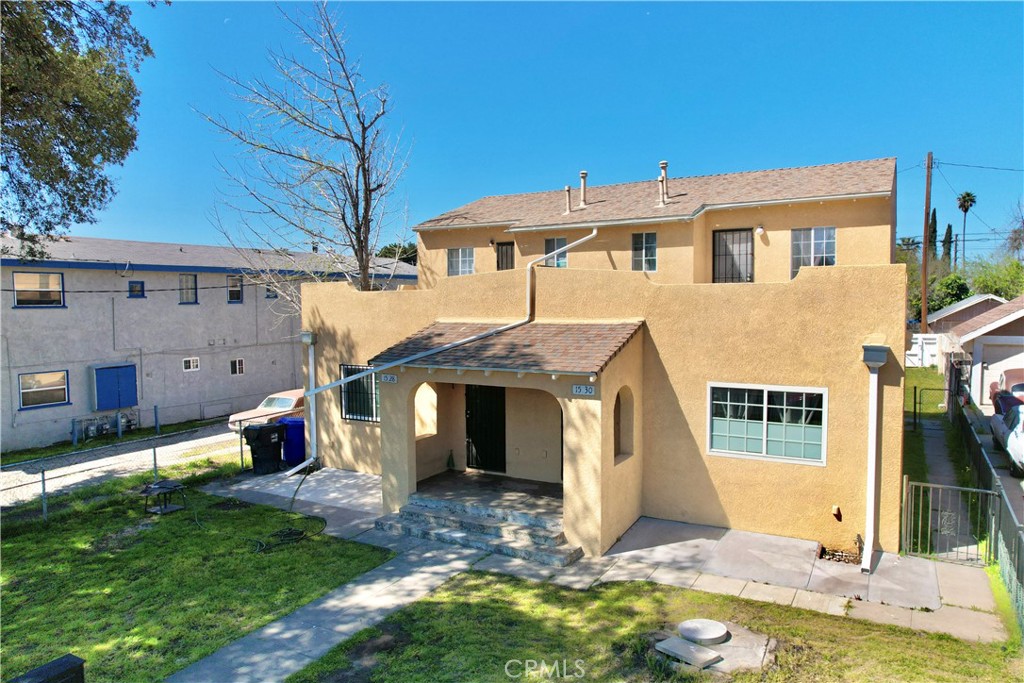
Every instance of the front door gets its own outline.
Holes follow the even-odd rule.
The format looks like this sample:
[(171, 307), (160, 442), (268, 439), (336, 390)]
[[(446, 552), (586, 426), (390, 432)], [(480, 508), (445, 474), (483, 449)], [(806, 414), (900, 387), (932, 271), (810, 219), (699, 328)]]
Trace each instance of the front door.
[(497, 271), (514, 269), (515, 242), (501, 242), (496, 244), (497, 262)]
[(466, 405), (467, 462), (469, 467), (495, 472), (504, 472), (506, 468), (505, 463), (505, 387), (467, 385), (465, 393)]

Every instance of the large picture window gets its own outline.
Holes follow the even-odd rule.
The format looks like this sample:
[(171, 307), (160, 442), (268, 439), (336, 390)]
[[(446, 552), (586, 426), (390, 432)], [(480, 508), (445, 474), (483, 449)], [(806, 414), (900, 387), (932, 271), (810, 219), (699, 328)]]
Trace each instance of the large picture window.
[(68, 395), (68, 371), (56, 371), (54, 372), (28, 373), (19, 375), (20, 408), (24, 409), (67, 404), (69, 402)]
[[(545, 238), (545, 254), (550, 254), (568, 245), (566, 237)], [(563, 252), (557, 255), (547, 258), (544, 262), (544, 266), (548, 267), (567, 268), (567, 253)]]
[(709, 428), (708, 451), (713, 454), (767, 458), (824, 465), (827, 421), (827, 389), (725, 384), (709, 384)]
[(448, 276), (455, 276), (471, 274), (474, 272), (474, 250), (470, 247), (465, 247), (461, 248), (451, 248), (447, 250), (447, 264)]
[(791, 245), (791, 277), (795, 277), (802, 266), (831, 266), (836, 264), (835, 251), (835, 227), (813, 227), (815, 228), (797, 229), (792, 230)]
[[(371, 374), (340, 386), (342, 402), (342, 417), (345, 419), (361, 421), (379, 422), (379, 400), (377, 378), (377, 374)], [(355, 375), (370, 369), (370, 366), (350, 365), (341, 365), (342, 375), (345, 378)]]
[(15, 300), (15, 307), (60, 307), (64, 305), (63, 273), (51, 273), (21, 272), (13, 274), (13, 280)]
[(657, 270), (657, 234), (652, 232), (650, 233), (634, 233), (632, 236), (632, 270), (653, 272)]
[(179, 274), (179, 304), (198, 304), (197, 274)]

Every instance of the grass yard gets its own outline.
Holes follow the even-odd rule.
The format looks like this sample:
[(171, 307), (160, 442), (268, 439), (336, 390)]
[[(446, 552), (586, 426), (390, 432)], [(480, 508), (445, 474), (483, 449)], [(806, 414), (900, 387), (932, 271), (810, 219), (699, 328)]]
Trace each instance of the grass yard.
[[(940, 400), (944, 400), (944, 395), (937, 391), (945, 388), (945, 378), (933, 368), (906, 368), (904, 414), (905, 420), (911, 420), (913, 415), (914, 387), (918, 387), (919, 397), (918, 419), (932, 419), (939, 418), (944, 420), (944, 411), (938, 407)], [(928, 472), (924, 450), (923, 434), (920, 429), (914, 430), (912, 424), (905, 424), (904, 437), (903, 474), (908, 475), (911, 481), (928, 482)], [(921, 389), (929, 389), (921, 395)], [(923, 406), (921, 400), (922, 396), (924, 400)]]
[[(578, 672), (577, 659), (586, 675), (575, 680), (624, 681), (667, 680), (666, 672), (656, 666), (652, 671), (645, 659), (645, 633), (672, 627), (683, 619), (703, 617), (734, 622), (778, 639), (777, 664), (765, 671), (738, 674), (737, 681), (977, 681), (1022, 680), (1019, 643), (1000, 645), (968, 643), (953, 638), (726, 596), (637, 582), (605, 584), (583, 592), (502, 576), (473, 572), (455, 577), (436, 592), (338, 646), (319, 661), (287, 679), (287, 683), (330, 683), (365, 681), (404, 683), (446, 681), (510, 681), (504, 666), (511, 660), (566, 661), (570, 679)], [(522, 665), (513, 662), (511, 672), (524, 679), (538, 680), (522, 675)]]
[[(64, 441), (42, 447), (5, 452), (0, 455), (0, 464), (8, 465), (29, 460), (73, 453), (94, 448), (122, 443), (151, 437), (156, 435), (155, 427), (139, 428), (124, 434), (120, 439), (114, 434), (101, 435), (88, 440), (81, 439), (76, 447), (71, 441)], [(162, 425), (160, 435), (163, 436), (222, 422), (226, 418), (217, 418), (209, 420), (194, 420), (174, 424)]]
[[(0, 582), (3, 594), (3, 657), (5, 681), (69, 652), (84, 658), (89, 681), (158, 681), (241, 636), (284, 615), (389, 559), (387, 550), (318, 535), (259, 554), (255, 553), (256, 539), (269, 541), (271, 532), (291, 526), (316, 532), (319, 521), (267, 507), (228, 501), (189, 489), (187, 510), (162, 517), (144, 514), (140, 497), (124, 493), (124, 479), (75, 497), (76, 503), (48, 522), (21, 515), (20, 507), (4, 514)], [(193, 480), (215, 476), (219, 470)]]

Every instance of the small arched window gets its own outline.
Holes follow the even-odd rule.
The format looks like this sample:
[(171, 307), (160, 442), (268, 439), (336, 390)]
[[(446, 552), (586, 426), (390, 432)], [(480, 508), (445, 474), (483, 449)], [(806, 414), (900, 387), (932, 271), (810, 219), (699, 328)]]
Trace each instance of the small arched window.
[(623, 386), (617, 394), (614, 406), (614, 429), (615, 461), (619, 462), (628, 458), (634, 453), (634, 402), (632, 394), (628, 387)]

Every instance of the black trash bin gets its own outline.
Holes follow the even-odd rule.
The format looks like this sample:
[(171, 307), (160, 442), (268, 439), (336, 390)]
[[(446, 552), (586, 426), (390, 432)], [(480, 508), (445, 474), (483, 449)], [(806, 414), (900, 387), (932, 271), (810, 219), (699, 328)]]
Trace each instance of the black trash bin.
[(250, 448), (253, 464), (253, 472), (257, 475), (262, 475), (279, 472), (281, 463), (282, 446), (285, 435), (285, 425), (274, 424), (252, 425), (243, 428), (243, 435)]

